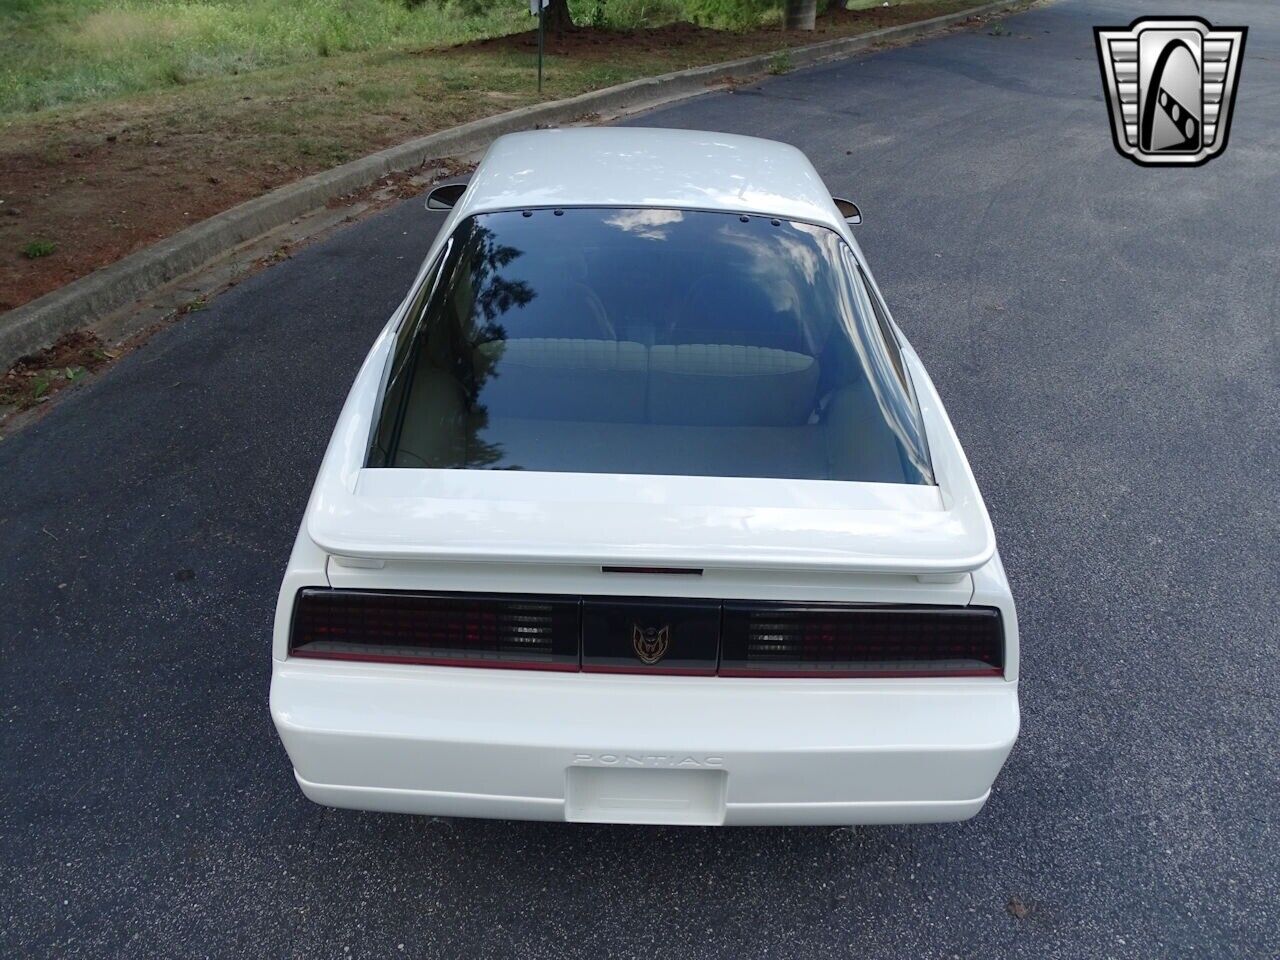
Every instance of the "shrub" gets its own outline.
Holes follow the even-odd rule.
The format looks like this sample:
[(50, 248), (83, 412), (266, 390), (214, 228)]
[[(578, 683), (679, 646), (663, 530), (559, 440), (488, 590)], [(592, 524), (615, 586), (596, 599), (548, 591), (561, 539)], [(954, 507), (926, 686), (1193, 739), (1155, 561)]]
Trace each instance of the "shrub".
[(34, 259), (50, 255), (56, 251), (56, 243), (46, 240), (33, 240), (25, 245), (22, 249), (22, 255), (29, 259)]

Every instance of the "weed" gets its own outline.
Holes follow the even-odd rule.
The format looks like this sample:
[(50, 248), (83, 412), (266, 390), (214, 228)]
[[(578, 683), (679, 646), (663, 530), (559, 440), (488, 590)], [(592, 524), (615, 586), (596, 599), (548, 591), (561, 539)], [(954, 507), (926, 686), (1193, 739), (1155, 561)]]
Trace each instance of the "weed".
[(25, 245), (22, 249), (22, 255), (29, 259), (35, 259), (51, 255), (55, 252), (57, 248), (54, 242), (46, 240), (33, 240)]
[(770, 56), (766, 70), (770, 75), (782, 75), (792, 71), (795, 67), (788, 51), (780, 51)]

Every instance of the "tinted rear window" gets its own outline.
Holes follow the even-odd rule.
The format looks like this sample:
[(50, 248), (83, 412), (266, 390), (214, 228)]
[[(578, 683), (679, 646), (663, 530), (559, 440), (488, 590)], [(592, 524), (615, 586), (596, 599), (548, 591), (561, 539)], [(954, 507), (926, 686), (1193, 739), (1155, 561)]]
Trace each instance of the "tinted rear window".
[(897, 373), (863, 289), (849, 247), (829, 228), (762, 217), (672, 210), (583, 208), (476, 215), (461, 222), (402, 327), (370, 456), (370, 466), (817, 479), (931, 483), (927, 454), (909, 385)]

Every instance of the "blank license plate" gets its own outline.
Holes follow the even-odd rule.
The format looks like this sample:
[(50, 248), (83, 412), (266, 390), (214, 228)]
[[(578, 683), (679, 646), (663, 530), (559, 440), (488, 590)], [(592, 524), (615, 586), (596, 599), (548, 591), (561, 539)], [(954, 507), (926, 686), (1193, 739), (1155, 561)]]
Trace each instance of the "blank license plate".
[(721, 825), (724, 819), (727, 771), (716, 770), (614, 769), (582, 766), (569, 768), (567, 772), (566, 820), (580, 822), (692, 825)]

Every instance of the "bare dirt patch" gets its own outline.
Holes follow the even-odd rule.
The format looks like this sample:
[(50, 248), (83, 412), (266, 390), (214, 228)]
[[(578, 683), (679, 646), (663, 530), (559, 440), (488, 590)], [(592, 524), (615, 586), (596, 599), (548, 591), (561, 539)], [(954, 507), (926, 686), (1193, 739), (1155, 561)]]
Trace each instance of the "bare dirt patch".
[[(35, 138), (23, 138), (0, 152), (0, 189), (3, 193), (0, 218), (0, 311), (12, 308), (119, 259), (166, 236), (292, 178), (292, 170), (255, 175), (220, 162), (186, 136), (168, 136), (149, 125), (112, 127), (101, 121), (91, 128), (54, 136), (41, 145)], [(34, 260), (23, 256), (22, 247), (37, 240), (55, 244), (54, 252)]]
[(24, 411), (46, 402), (58, 392), (119, 356), (119, 351), (108, 350), (97, 336), (87, 331), (76, 331), (61, 338), (53, 346), (21, 359), (8, 371), (0, 382), (0, 424), (7, 413)]

